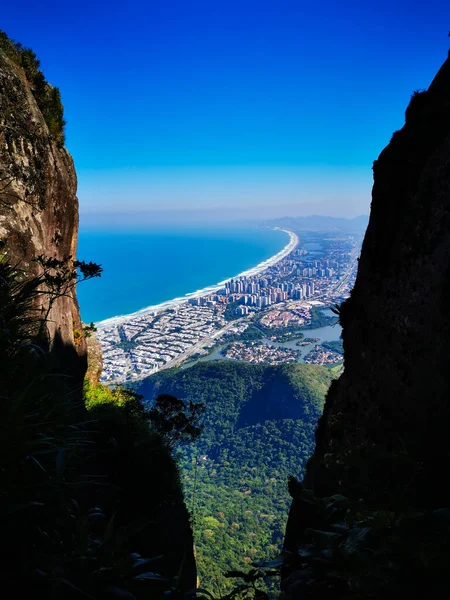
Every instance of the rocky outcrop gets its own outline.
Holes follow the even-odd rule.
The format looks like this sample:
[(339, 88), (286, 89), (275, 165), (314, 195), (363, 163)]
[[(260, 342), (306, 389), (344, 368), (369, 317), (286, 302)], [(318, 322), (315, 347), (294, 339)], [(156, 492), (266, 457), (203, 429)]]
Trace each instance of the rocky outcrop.
[[(33, 88), (26, 76), (23, 68), (12, 60), (0, 48), (0, 239), (7, 242), (6, 250), (9, 260), (29, 274), (40, 274), (40, 268), (34, 261), (40, 254), (60, 260), (76, 255), (78, 223), (78, 203), (76, 195), (77, 181), (72, 158), (63, 146), (61, 138), (50, 132), (48, 124), (36, 100)], [(64, 296), (55, 301), (48, 316), (48, 342), (50, 347), (59, 351), (54, 355), (63, 356), (71, 371), (84, 373), (86, 358), (86, 345), (83, 338), (74, 343), (74, 331), (82, 332), (82, 327), (74, 287)], [(37, 301), (43, 316), (48, 308), (48, 298), (42, 294)], [(45, 84), (50, 94), (56, 89)]]
[(93, 331), (85, 339), (86, 341), (88, 362), (85, 378), (91, 385), (95, 386), (99, 383), (101, 374), (103, 369), (103, 361), (101, 345), (97, 337)]

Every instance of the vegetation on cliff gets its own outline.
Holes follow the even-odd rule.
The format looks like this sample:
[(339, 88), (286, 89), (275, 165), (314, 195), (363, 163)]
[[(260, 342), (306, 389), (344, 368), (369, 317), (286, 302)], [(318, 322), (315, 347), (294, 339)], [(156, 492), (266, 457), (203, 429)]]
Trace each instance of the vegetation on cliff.
[(50, 133), (55, 139), (60, 146), (64, 145), (64, 130), (65, 124), (63, 107), (59, 89), (49, 84), (40, 68), (40, 62), (35, 52), (31, 49), (23, 46), (19, 43), (9, 38), (6, 33), (0, 30), (0, 48), (17, 66), (21, 68), (39, 107), (44, 117)]
[(353, 600), (439, 597), (445, 597), (450, 587), (450, 574), (448, 570), (448, 563), (450, 556), (450, 509), (431, 510), (404, 507), (401, 511), (372, 507), (362, 499), (349, 499), (341, 494), (320, 498), (292, 478), (288, 487), (294, 501), (287, 527), (284, 553), (276, 563), (276, 568), (285, 570), (283, 586), (289, 597), (305, 599), (332, 599)]
[(0, 565), (3, 586), (21, 597), (50, 598), (125, 598), (157, 597), (171, 589), (173, 576), (179, 573), (178, 590), (195, 584), (195, 571), (188, 515), (184, 504), (177, 466), (163, 437), (150, 427), (143, 406), (132, 392), (87, 384), (83, 393), (77, 380), (65, 375), (36, 337), (39, 326), (33, 300), (41, 282), (39, 278), (27, 278), (23, 272), (9, 265), (4, 258), (0, 261), (0, 391), (1, 395), (0, 444), (0, 516), (4, 547), (8, 549)]

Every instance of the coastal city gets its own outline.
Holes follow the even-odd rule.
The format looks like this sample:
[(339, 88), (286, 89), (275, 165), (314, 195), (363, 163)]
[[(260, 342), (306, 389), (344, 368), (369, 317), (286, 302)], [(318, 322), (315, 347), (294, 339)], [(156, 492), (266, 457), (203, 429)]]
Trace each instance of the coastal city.
[[(103, 383), (114, 384), (140, 380), (162, 369), (173, 367), (210, 355), (214, 349), (219, 348), (220, 358), (267, 364), (277, 364), (302, 360), (309, 363), (332, 365), (343, 361), (339, 351), (320, 346), (319, 339), (303, 339), (302, 331), (316, 324), (320, 326), (337, 322), (325, 313), (325, 308), (338, 304), (349, 295), (355, 279), (361, 240), (357, 235), (341, 234), (315, 234), (315, 242), (302, 244), (303, 239), (311, 239), (310, 235), (289, 231), (289, 243), (280, 253), (246, 273), (198, 293), (124, 317), (113, 318), (97, 324), (97, 335), (102, 346), (104, 363), (102, 377)], [(295, 347), (284, 347), (281, 343), (296, 339)], [(308, 250), (308, 246), (320, 246), (320, 250)]]

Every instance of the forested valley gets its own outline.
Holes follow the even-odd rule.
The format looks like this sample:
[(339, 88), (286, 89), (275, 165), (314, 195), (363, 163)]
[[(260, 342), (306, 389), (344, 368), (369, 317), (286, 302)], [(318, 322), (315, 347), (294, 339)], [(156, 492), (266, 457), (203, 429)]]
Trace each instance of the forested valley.
[[(234, 581), (223, 577), (226, 571), (244, 568), (252, 562), (274, 558), (281, 549), (290, 501), (287, 485), (289, 475), (301, 477), (306, 462), (313, 451), (315, 426), (323, 408), (324, 398), (332, 378), (331, 372), (323, 367), (300, 364), (292, 364), (273, 367), (231, 362), (202, 362), (188, 369), (173, 369), (161, 372), (145, 380), (138, 390), (150, 406), (159, 394), (170, 394), (186, 401), (205, 403), (202, 433), (196, 442), (179, 449), (179, 461), (187, 506), (190, 511), (194, 532), (200, 585), (220, 597), (234, 586)], [(268, 589), (273, 589), (277, 582), (268, 581)]]

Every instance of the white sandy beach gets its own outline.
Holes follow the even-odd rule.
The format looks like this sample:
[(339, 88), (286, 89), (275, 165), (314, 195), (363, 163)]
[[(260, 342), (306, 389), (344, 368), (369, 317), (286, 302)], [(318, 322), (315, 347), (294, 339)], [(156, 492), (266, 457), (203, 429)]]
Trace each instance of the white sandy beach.
[(293, 251), (298, 244), (299, 240), (296, 234), (290, 230), (278, 228), (274, 228), (283, 231), (289, 235), (289, 242), (280, 252), (250, 269), (216, 284), (171, 300), (155, 305), (147, 307), (126, 315), (112, 317), (98, 322), (95, 324), (97, 328), (101, 329), (119, 325), (129, 321), (138, 319), (140, 317), (145, 317), (150, 314), (154, 314), (172, 308), (186, 302), (190, 299), (209, 295), (223, 288), (228, 281), (242, 277), (251, 277), (259, 274), (280, 261)]

